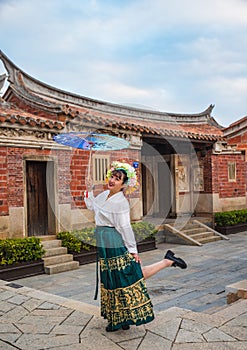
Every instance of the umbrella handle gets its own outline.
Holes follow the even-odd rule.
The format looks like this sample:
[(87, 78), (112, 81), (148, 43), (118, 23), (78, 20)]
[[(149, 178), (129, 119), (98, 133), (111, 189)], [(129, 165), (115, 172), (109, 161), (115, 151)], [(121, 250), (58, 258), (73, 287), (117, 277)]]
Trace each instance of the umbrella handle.
[[(92, 180), (90, 174), (91, 176), (91, 171), (92, 155), (92, 148), (90, 148), (89, 155), (88, 171), (87, 178), (88, 183), (90, 183), (90, 180)], [(91, 182), (91, 186), (93, 187), (93, 185)]]

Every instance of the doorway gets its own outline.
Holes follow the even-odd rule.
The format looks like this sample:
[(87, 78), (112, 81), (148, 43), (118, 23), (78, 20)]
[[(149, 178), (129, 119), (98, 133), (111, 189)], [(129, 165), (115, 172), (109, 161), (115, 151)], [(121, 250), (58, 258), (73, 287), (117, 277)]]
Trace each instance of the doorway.
[(172, 204), (172, 183), (170, 167), (170, 162), (159, 162), (158, 165), (158, 173), (159, 203), (159, 216), (161, 217), (165, 217), (165, 218), (170, 216)]
[(40, 236), (44, 235), (55, 234), (56, 229), (54, 209), (55, 188), (54, 183), (54, 162), (48, 161), (36, 161), (26, 160), (26, 187), (27, 209), (27, 230), (28, 236)]

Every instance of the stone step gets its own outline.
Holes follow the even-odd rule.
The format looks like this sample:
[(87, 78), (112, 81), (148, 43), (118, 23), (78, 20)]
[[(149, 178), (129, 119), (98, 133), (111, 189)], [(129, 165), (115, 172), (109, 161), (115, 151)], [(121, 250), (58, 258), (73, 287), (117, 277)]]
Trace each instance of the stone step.
[(200, 239), (214, 236), (213, 233), (214, 232), (205, 232), (205, 231), (200, 233), (190, 234), (189, 236), (196, 240)]
[(42, 242), (45, 241), (52, 240), (56, 240), (56, 235), (45, 235), (43, 236), (37, 236), (37, 238), (39, 238)]
[[(73, 254), (67, 254), (67, 248), (62, 246), (62, 241), (57, 239), (56, 240), (56, 236), (40, 236), (44, 250), (46, 251), (43, 257), (45, 272), (47, 274), (55, 274), (61, 272), (69, 271), (75, 269), (77, 269), (79, 265), (79, 261), (73, 261)], [(51, 239), (46, 238), (48, 237)]]
[(243, 314), (244, 310), (247, 310), (247, 299), (241, 299), (237, 301), (220, 310), (213, 314), (216, 316), (222, 317), (229, 320), (242, 314)]
[(203, 244), (204, 243), (208, 243), (216, 241), (221, 240), (221, 237), (219, 236), (210, 236), (212, 237), (207, 237), (199, 239), (196, 240)]
[(45, 268), (45, 273), (50, 275), (62, 272), (73, 270), (78, 268), (79, 266), (79, 262), (77, 261), (69, 261), (71, 262), (67, 262), (53, 265), (47, 266)]
[(59, 255), (47, 257), (43, 258), (45, 268), (47, 266), (49, 266), (54, 265), (67, 262), (73, 261), (73, 255), (71, 254), (62, 254), (64, 255)]
[(47, 257), (59, 255), (67, 254), (67, 248), (65, 247), (55, 247), (57, 248), (52, 248), (46, 249), (45, 256), (44, 254), (45, 259)]
[(62, 243), (61, 240), (49, 240), (47, 241), (42, 241), (42, 244), (45, 250), (52, 248), (62, 247), (61, 246)]
[(208, 314), (213, 315), (229, 307), (229, 305), (225, 304), (227, 305), (215, 306), (206, 310), (204, 310), (204, 313)]
[(205, 232), (205, 228), (197, 227), (193, 227), (192, 229), (192, 227), (188, 229), (186, 228), (185, 230), (184, 227), (181, 231), (188, 235), (195, 234), (193, 233), (198, 233)]

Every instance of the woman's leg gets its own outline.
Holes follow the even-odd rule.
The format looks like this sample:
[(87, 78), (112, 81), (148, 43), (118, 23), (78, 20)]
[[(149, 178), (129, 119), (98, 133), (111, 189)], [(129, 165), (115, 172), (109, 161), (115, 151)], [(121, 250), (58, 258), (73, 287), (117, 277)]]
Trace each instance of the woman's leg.
[(151, 265), (146, 266), (142, 266), (142, 270), (144, 278), (146, 279), (154, 275), (158, 272), (167, 267), (168, 267), (172, 266), (173, 262), (172, 260), (166, 259), (162, 259), (162, 260)]

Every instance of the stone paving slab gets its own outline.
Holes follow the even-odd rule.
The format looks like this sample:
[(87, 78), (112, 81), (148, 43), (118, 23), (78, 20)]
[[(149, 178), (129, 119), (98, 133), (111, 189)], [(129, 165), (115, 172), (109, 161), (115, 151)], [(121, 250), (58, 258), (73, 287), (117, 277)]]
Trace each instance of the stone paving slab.
[[(88, 266), (89, 276), (86, 276), (85, 270), (61, 274), (60, 276), (41, 276), (49, 285), (49, 291), (55, 291), (61, 289), (63, 295), (56, 295), (45, 290), (37, 290), (40, 280), (30, 278), (31, 284), (35, 281), (36, 287), (24, 286), (20, 283), (19, 288), (13, 288), (8, 282), (0, 280), (0, 350), (93, 350), (149, 350), (153, 348), (165, 350), (247, 350), (247, 299), (242, 299), (227, 306), (225, 293), (222, 288), (230, 283), (235, 283), (240, 276), (246, 275), (246, 251), (244, 245), (247, 240), (245, 235), (241, 234), (234, 237), (233, 242), (219, 242), (202, 247), (188, 247), (176, 246), (176, 252), (187, 259), (191, 267), (185, 271), (174, 269), (166, 269), (156, 278), (148, 283), (155, 306), (155, 320), (149, 324), (137, 327), (132, 326), (128, 331), (121, 330), (111, 333), (105, 331), (106, 321), (100, 317), (98, 304), (89, 302), (76, 289), (87, 295), (93, 294), (89, 281), (95, 271), (94, 266)], [(153, 260), (152, 253), (159, 257), (160, 252), (157, 250), (142, 256), (146, 262)], [(198, 309), (206, 307), (204, 312), (198, 312)], [(73, 285), (73, 290), (66, 292)], [(75, 294), (78, 300), (72, 299)], [(240, 254), (242, 259), (237, 258)], [(236, 266), (240, 269), (235, 271)]]
[[(81, 310), (84, 303), (77, 309), (78, 302), (71, 308), (65, 307), (63, 298), (58, 297), (56, 302), (53, 294), (46, 293), (46, 300), (37, 298), (37, 294), (34, 290), (35, 299), (31, 297), (31, 290), (19, 288), (7, 294), (10, 288), (5, 281), (0, 281), (0, 297), (4, 294), (4, 302), (14, 305), (14, 309), (5, 308), (4, 314), (0, 316), (0, 349), (7, 350), (17, 349), (22, 350), (55, 350), (75, 350), (80, 349), (101, 350), (105, 348), (111, 350), (149, 350), (155, 345), (156, 350), (199, 350), (203, 349), (208, 350), (219, 349), (242, 350), (247, 349), (246, 329), (247, 317), (247, 300), (241, 300), (232, 304), (214, 315), (199, 313), (176, 307), (157, 313), (154, 321), (144, 326), (132, 327), (127, 331), (120, 330), (117, 332), (109, 333), (105, 331), (106, 322), (96, 314), (94, 308), (90, 316), (88, 308), (85, 313)], [(25, 299), (24, 289), (28, 295)], [(19, 316), (13, 317), (14, 313)]]
[[(212, 313), (217, 307), (221, 307), (225, 304), (226, 298), (226, 286), (230, 285), (246, 278), (247, 258), (247, 232), (243, 232), (237, 234), (229, 235), (230, 241), (219, 241), (206, 244), (201, 247), (163, 243), (158, 245), (158, 249), (140, 254), (143, 264), (147, 265), (158, 260), (164, 256), (164, 252), (168, 249), (174, 250), (177, 255), (183, 257), (188, 263), (188, 269), (184, 270), (178, 269), (165, 269), (147, 281), (148, 290), (156, 312), (160, 312), (174, 306), (189, 309), (193, 311), (207, 312)], [(93, 300), (95, 285), (95, 263), (80, 266), (79, 269), (54, 275), (41, 275), (17, 280), (16, 282), (24, 286), (32, 288), (36, 290), (56, 295), (67, 300), (79, 301), (85, 303), (84, 307), (91, 305), (97, 307), (99, 306), (99, 300)]]

